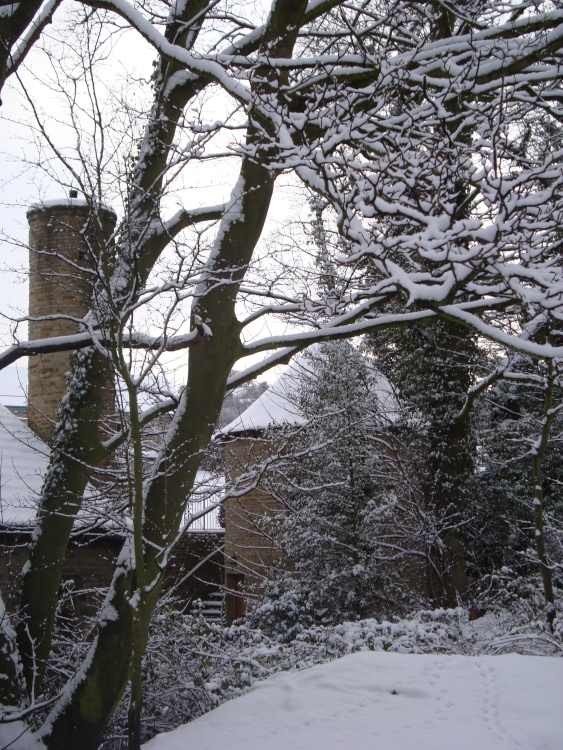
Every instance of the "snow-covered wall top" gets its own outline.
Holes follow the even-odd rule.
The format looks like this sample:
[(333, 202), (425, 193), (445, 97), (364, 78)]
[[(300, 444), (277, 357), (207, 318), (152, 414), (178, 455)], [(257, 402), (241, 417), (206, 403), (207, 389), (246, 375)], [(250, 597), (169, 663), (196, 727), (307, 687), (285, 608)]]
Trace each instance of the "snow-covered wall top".
[(37, 496), (40, 490), (48, 461), (49, 449), (27, 426), (4, 406), (0, 404), (0, 522), (4, 525), (25, 525), (32, 522), (35, 516)]
[[(27, 211), (27, 214), (40, 210), (44, 210), (52, 208), (67, 207), (89, 207), (92, 203), (83, 198), (60, 198), (58, 199), (44, 200), (31, 205)], [(116, 213), (112, 207), (106, 204), (102, 204), (103, 209), (116, 215)]]

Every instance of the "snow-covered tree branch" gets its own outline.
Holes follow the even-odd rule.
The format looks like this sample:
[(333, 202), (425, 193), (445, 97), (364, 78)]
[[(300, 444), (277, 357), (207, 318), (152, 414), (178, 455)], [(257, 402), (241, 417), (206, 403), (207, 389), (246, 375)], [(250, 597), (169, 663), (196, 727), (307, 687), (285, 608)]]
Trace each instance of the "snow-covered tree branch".
[[(68, 127), (34, 106), (37, 167), (63, 185), (80, 187), (96, 242), (84, 231), (92, 300), (78, 333), (55, 340), (13, 341), (0, 360), (0, 365), (52, 351), (74, 351), (74, 363), (55, 431), (29, 562), (24, 570), (16, 631), (24, 681), (22, 705), (36, 700), (49, 659), (63, 563), (87, 485), (104, 467), (127, 433), (140, 439), (139, 387), (166, 352), (189, 347), (184, 386), (166, 405), (174, 414), (150, 463), (138, 451), (131, 464), (133, 527), (125, 542), (89, 653), (37, 733), (49, 748), (97, 748), (104, 728), (130, 681), (138, 680), (140, 658), (170, 552), (179, 535), (187, 499), (219, 415), (226, 388), (264, 372), (314, 343), (393, 329), (429, 328), (440, 341), (487, 339), (504, 350), (555, 363), (561, 361), (563, 174), (561, 67), (563, 59), (563, 11), (556, 2), (538, 2), (525, 9), (518, 2), (456, 3), (375, 0), (356, 6), (337, 0), (283, 0), (263, 14), (242, 2), (93, 0), (61, 4), (53, 18), (47, 60), (53, 74), (48, 89), (64, 96), (70, 108), (71, 140), (58, 132)], [(276, 211), (275, 183), (288, 176), (307, 199), (313, 193), (326, 209), (335, 242), (326, 244), (323, 271), (341, 282), (321, 285), (301, 237), (299, 254), (285, 246), (260, 254), (267, 219)], [(58, 2), (0, 5), (1, 84), (15, 69), (33, 107), (39, 83), (25, 63)], [(141, 84), (142, 104), (120, 110), (114, 91), (97, 94), (113, 34), (124, 25), (137, 30), (157, 57), (151, 80)], [(116, 371), (126, 385), (133, 414), (128, 430), (115, 425), (102, 435), (104, 393)], [(112, 237), (101, 240), (103, 206), (113, 201), (120, 212)], [(219, 164), (220, 179), (229, 184), (226, 196), (204, 192), (214, 184), (209, 164)], [(15, 7), (31, 11), (19, 27), (3, 33)], [(450, 405), (465, 416), (461, 386)], [(160, 309), (160, 330), (143, 316)], [(267, 353), (263, 362), (244, 363), (246, 356)]]

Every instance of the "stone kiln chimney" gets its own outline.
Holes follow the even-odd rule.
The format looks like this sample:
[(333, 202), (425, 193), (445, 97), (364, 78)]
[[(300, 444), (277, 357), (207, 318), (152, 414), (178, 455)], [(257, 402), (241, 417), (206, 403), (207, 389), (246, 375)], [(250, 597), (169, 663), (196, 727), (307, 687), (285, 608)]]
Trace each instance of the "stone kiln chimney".
[[(90, 307), (95, 276), (87, 271), (95, 269), (93, 260), (112, 234), (116, 221), (116, 214), (109, 208), (94, 209), (72, 191), (71, 198), (48, 202), (31, 207), (28, 211), (30, 257), (29, 318), (44, 318), (29, 321), (29, 339), (34, 340), (75, 334), (80, 329), (76, 320), (58, 318), (48, 319), (44, 316), (66, 315), (76, 319), (82, 319)], [(58, 408), (66, 391), (65, 373), (71, 369), (71, 352), (60, 352), (31, 357), (29, 361), (28, 401), (28, 424), (47, 444), (51, 441)]]

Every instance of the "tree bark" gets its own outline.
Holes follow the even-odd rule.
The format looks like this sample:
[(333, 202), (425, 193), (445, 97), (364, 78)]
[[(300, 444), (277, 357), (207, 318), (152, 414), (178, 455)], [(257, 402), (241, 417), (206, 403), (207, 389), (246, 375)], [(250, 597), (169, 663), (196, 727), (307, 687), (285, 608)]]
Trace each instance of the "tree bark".
[(66, 399), (61, 408), (58, 425), (54, 438), (50, 463), (44, 482), (40, 509), (27, 563), (22, 573), (19, 622), (17, 628), (17, 642), (28, 694), (33, 696), (39, 693), (50, 651), (63, 564), (71, 531), (87, 484), (92, 475), (90, 467), (100, 466), (108, 456), (99, 439), (98, 426), (103, 416), (106, 390), (111, 384), (107, 360), (98, 352), (87, 348), (76, 354), (74, 369)]
[[(187, 497), (220, 413), (229, 373), (242, 352), (240, 328), (235, 311), (238, 290), (264, 226), (273, 192), (275, 176), (264, 164), (249, 156), (243, 159), (239, 179), (232, 196), (233, 202), (220, 224), (215, 248), (201, 284), (195, 310), (213, 329), (213, 339), (192, 350), (189, 363), (188, 383), (165, 441), (165, 447), (145, 494), (145, 519), (143, 527), (145, 594), (143, 611), (139, 621), (144, 649), (148, 635), (149, 620), (157, 601), (167, 560), (182, 522)], [(99, 634), (83, 669), (66, 692), (65, 697), (52, 713), (40, 734), (48, 749), (67, 750), (79, 746), (87, 750), (97, 748), (104, 727), (122, 696), (131, 674), (133, 612), (130, 593), (134, 590), (131, 566), (126, 563), (128, 552), (124, 549), (104, 611), (105, 615)], [(307, 4), (306, 0), (294, 0), (287, 3), (274, 5), (263, 44), (267, 52), (280, 56), (291, 54), (301, 19)], [(255, 86), (259, 95), (264, 88), (269, 92), (276, 89), (278, 80), (270, 80), (269, 71), (263, 71)], [(267, 136), (250, 125), (246, 144), (258, 149)], [(118, 643), (119, 653), (117, 658), (113, 655)], [(108, 670), (108, 659), (113, 662)]]
[(544, 499), (542, 475), (542, 460), (546, 452), (549, 442), (554, 414), (553, 409), (553, 393), (556, 374), (553, 360), (548, 360), (547, 367), (546, 386), (544, 392), (544, 402), (542, 426), (541, 434), (532, 454), (532, 470), (534, 485), (534, 532), (536, 549), (538, 557), (543, 586), (546, 616), (550, 629), (553, 630), (556, 614), (555, 601), (551, 568), (548, 561), (545, 544), (545, 533), (543, 513), (544, 509)]
[[(97, 350), (87, 349), (76, 354), (72, 379), (63, 409), (63, 416), (55, 435), (50, 465), (45, 481), (29, 560), (22, 577), (20, 606), (21, 618), (18, 628), (18, 642), (28, 694), (33, 695), (40, 691), (51, 644), (61, 576), (69, 539), (92, 470), (101, 465), (108, 455), (98, 439), (97, 428), (103, 413), (103, 390), (111, 384), (108, 362)], [(100, 262), (100, 293), (106, 297), (107, 311), (97, 314), (98, 323), (108, 325), (113, 318), (123, 321), (121, 314), (134, 300), (170, 237), (160, 232), (151, 233), (146, 230), (157, 218), (169, 151), (178, 125), (179, 116), (189, 99), (197, 94), (203, 83), (191, 80), (163, 94), (169, 80), (179, 70), (178, 65), (161, 60), (151, 120), (145, 135), (146, 148), (136, 166), (128, 214), (124, 222), (123, 238), (116, 255), (117, 273), (127, 281), (127, 289), (120, 289), (119, 299), (112, 293), (112, 281), (105, 276)], [(188, 0), (181, 16), (171, 19), (167, 31), (168, 35), (182, 41), (181, 26), (201, 10), (204, 0)], [(66, 429), (69, 422), (76, 427), (72, 430)], [(104, 315), (110, 315), (110, 320), (104, 320)]]
[[(234, 313), (237, 283), (221, 286), (217, 279), (241, 275), (261, 231), (273, 190), (273, 179), (266, 169), (246, 160), (242, 171), (251, 173), (255, 179), (245, 182), (246, 220), (232, 223), (223, 233), (219, 257), (212, 270), (213, 288), (201, 299), (198, 308), (213, 327), (213, 339), (192, 350), (190, 358), (188, 383), (166, 440), (167, 445), (145, 497), (144, 550), (145, 600), (139, 623), (143, 650), (146, 644), (150, 616), (156, 605), (167, 560), (181, 524), (186, 500), (219, 415), (229, 373), (240, 352), (238, 325)], [(41, 733), (46, 746), (58, 750), (69, 750), (79, 746), (87, 750), (97, 748), (105, 725), (121, 698), (131, 674), (133, 612), (131, 599), (134, 592), (133, 571), (127, 561), (131, 553), (126, 549), (123, 553), (104, 611), (106, 615), (85, 667), (67, 692), (69, 696), (53, 713)], [(240, 263), (231, 264), (237, 255)]]

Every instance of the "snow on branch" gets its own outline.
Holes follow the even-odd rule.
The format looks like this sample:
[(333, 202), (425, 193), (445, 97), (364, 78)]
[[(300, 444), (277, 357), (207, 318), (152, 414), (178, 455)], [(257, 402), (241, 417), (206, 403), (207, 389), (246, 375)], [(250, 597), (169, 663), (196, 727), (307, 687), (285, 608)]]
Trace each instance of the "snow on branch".
[[(4, 75), (4, 79), (15, 73), (29, 51), (39, 38), (44, 29), (51, 21), (54, 13), (63, 0), (48, 0), (45, 4), (31, 21), (25, 33), (21, 36), (17, 49), (8, 56)], [(12, 3), (6, 10), (13, 11), (18, 10), (19, 3)]]
[[(26, 356), (34, 356), (56, 352), (75, 351), (95, 345), (105, 346), (110, 344), (110, 338), (98, 332), (85, 332), (71, 335), (21, 342), (10, 347), (0, 354), (0, 370)], [(134, 349), (169, 351), (178, 351), (198, 344), (212, 336), (211, 330), (206, 324), (202, 334), (196, 329), (186, 334), (166, 337), (160, 336), (151, 336), (137, 332), (130, 333), (124, 332), (122, 336), (123, 347)]]

